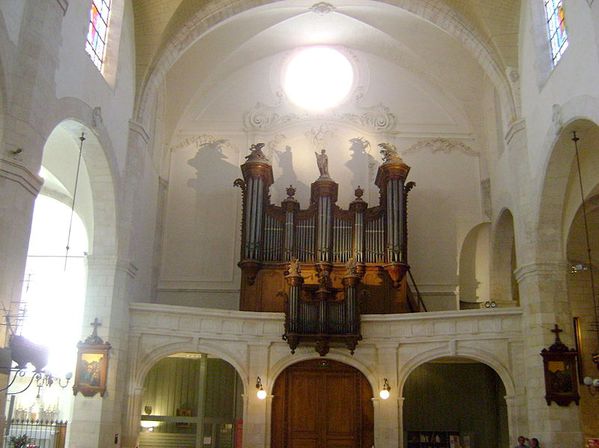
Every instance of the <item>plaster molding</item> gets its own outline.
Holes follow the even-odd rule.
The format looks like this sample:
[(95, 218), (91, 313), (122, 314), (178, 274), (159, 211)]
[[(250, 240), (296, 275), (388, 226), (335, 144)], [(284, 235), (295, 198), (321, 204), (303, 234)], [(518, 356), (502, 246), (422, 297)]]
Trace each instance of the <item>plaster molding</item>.
[(520, 119), (512, 122), (509, 126), (504, 138), (505, 142), (509, 146), (514, 138), (519, 132), (524, 131), (526, 127), (526, 123), (524, 119)]
[(491, 186), (490, 177), (485, 179), (481, 180), (481, 204), (482, 210), (486, 218), (490, 221), (492, 220), (492, 203)]
[(245, 131), (268, 131), (283, 126), (292, 122), (300, 121), (301, 117), (298, 115), (293, 113), (281, 115), (278, 111), (280, 104), (272, 106), (259, 102), (253, 107), (253, 108), (245, 113), (243, 119), (243, 123)]
[(552, 275), (565, 275), (569, 264), (565, 261), (562, 262), (554, 262), (532, 263), (521, 266), (514, 271), (516, 281), (519, 283), (532, 276), (537, 275), (547, 276)]
[(337, 9), (331, 4), (323, 1), (323, 2), (316, 3), (310, 7), (310, 10), (315, 13), (319, 15), (323, 15), (328, 14), (335, 11)]
[(34, 196), (38, 195), (43, 185), (44, 179), (33, 173), (19, 160), (11, 160), (3, 158), (0, 158), (0, 177), (17, 183)]
[(138, 122), (133, 120), (129, 120), (129, 127), (130, 131), (136, 134), (141, 137), (145, 144), (148, 144), (150, 140), (150, 136), (143, 125), (142, 124)]
[(435, 138), (433, 139), (423, 140), (416, 143), (406, 150), (403, 154), (426, 150), (429, 150), (434, 153), (441, 152), (445, 154), (449, 154), (453, 152), (460, 152), (466, 155), (473, 156), (479, 156), (480, 154), (469, 146), (459, 140), (444, 138)]
[(63, 12), (63, 15), (66, 15), (67, 10), (69, 5), (68, 0), (57, 0), (58, 5), (59, 5)]
[(192, 146), (194, 146), (196, 150), (199, 150), (206, 146), (210, 146), (219, 148), (226, 147), (230, 148), (231, 146), (230, 142), (226, 139), (221, 138), (208, 134), (197, 134), (193, 135), (190, 135), (185, 138), (169, 148), (170, 151), (173, 151)]
[(397, 118), (385, 104), (381, 103), (373, 105), (362, 105), (364, 87), (357, 87), (353, 100), (357, 113), (345, 113), (333, 112), (325, 114), (298, 113), (290, 113), (284, 114), (279, 111), (286, 102), (284, 95), (280, 91), (277, 95), (278, 101), (272, 106), (259, 101), (253, 108), (245, 112), (243, 120), (244, 130), (248, 132), (257, 132), (272, 131), (293, 123), (314, 121), (315, 119), (352, 124), (360, 127), (364, 130), (378, 132), (393, 132), (397, 126)]

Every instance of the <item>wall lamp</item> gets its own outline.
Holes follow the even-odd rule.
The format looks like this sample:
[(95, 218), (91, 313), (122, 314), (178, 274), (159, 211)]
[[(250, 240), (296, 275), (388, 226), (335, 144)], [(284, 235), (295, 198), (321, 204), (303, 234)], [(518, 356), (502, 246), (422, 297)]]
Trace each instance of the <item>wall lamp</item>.
[(583, 381), (588, 390), (591, 395), (595, 396), (599, 391), (599, 378), (593, 378), (588, 376), (586, 377), (585, 377)]
[(266, 398), (267, 394), (263, 387), (262, 382), (260, 377), (258, 375), (256, 383), (257, 394), (258, 399), (263, 400)]
[(388, 399), (390, 395), (390, 392), (391, 388), (388, 382), (388, 378), (384, 378), (384, 383), (382, 388), (379, 393), (380, 398), (384, 400)]

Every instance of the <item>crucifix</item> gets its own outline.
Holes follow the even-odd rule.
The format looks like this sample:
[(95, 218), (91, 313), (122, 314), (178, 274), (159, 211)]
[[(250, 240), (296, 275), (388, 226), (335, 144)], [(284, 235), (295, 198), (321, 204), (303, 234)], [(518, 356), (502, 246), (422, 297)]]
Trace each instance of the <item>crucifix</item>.
[(559, 328), (558, 324), (554, 324), (554, 329), (550, 330), (551, 332), (555, 333), (555, 342), (561, 342), (559, 335), (559, 333), (563, 332), (563, 330)]
[(101, 324), (98, 319), (96, 316), (94, 320), (91, 324), (89, 325), (94, 327), (92, 334), (92, 337), (96, 338), (97, 336), (97, 328), (102, 325)]

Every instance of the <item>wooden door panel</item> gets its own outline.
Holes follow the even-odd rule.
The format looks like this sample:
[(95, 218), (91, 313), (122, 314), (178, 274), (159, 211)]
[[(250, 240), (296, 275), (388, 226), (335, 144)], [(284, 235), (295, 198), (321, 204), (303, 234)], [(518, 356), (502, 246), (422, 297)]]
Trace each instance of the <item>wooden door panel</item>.
[(326, 431), (327, 435), (352, 435), (356, 432), (357, 423), (356, 415), (359, 402), (356, 398), (355, 375), (351, 374), (327, 374), (325, 378), (326, 383), (325, 386), (325, 412), (324, 419), (326, 423)]
[(290, 441), (289, 448), (320, 448), (319, 441), (319, 439), (299, 439), (295, 438)]
[(323, 445), (327, 448), (354, 448), (358, 446), (355, 442), (353, 438), (350, 440), (340, 440), (332, 439), (334, 440), (329, 439), (326, 441), (326, 445)]
[(374, 443), (373, 430), (373, 421), (372, 390), (366, 378), (354, 368), (341, 363), (324, 359), (317, 359), (298, 363), (289, 367), (277, 378), (273, 390), (271, 448), (371, 448)]
[(316, 438), (319, 431), (319, 413), (314, 411), (319, 405), (318, 394), (321, 380), (316, 373), (300, 373), (292, 372), (289, 377), (288, 404), (288, 422), (290, 429), (293, 433), (312, 433)]

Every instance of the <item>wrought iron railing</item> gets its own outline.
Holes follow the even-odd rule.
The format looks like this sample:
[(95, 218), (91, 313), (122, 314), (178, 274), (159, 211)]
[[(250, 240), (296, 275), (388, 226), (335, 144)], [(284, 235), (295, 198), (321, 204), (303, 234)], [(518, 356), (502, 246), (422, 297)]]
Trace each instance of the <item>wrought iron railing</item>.
[(11, 439), (17, 438), (26, 435), (29, 442), (27, 448), (65, 448), (67, 425), (67, 421), (33, 420), (25, 420), (13, 419), (6, 422), (4, 438), (4, 446), (9, 447), (13, 446)]

